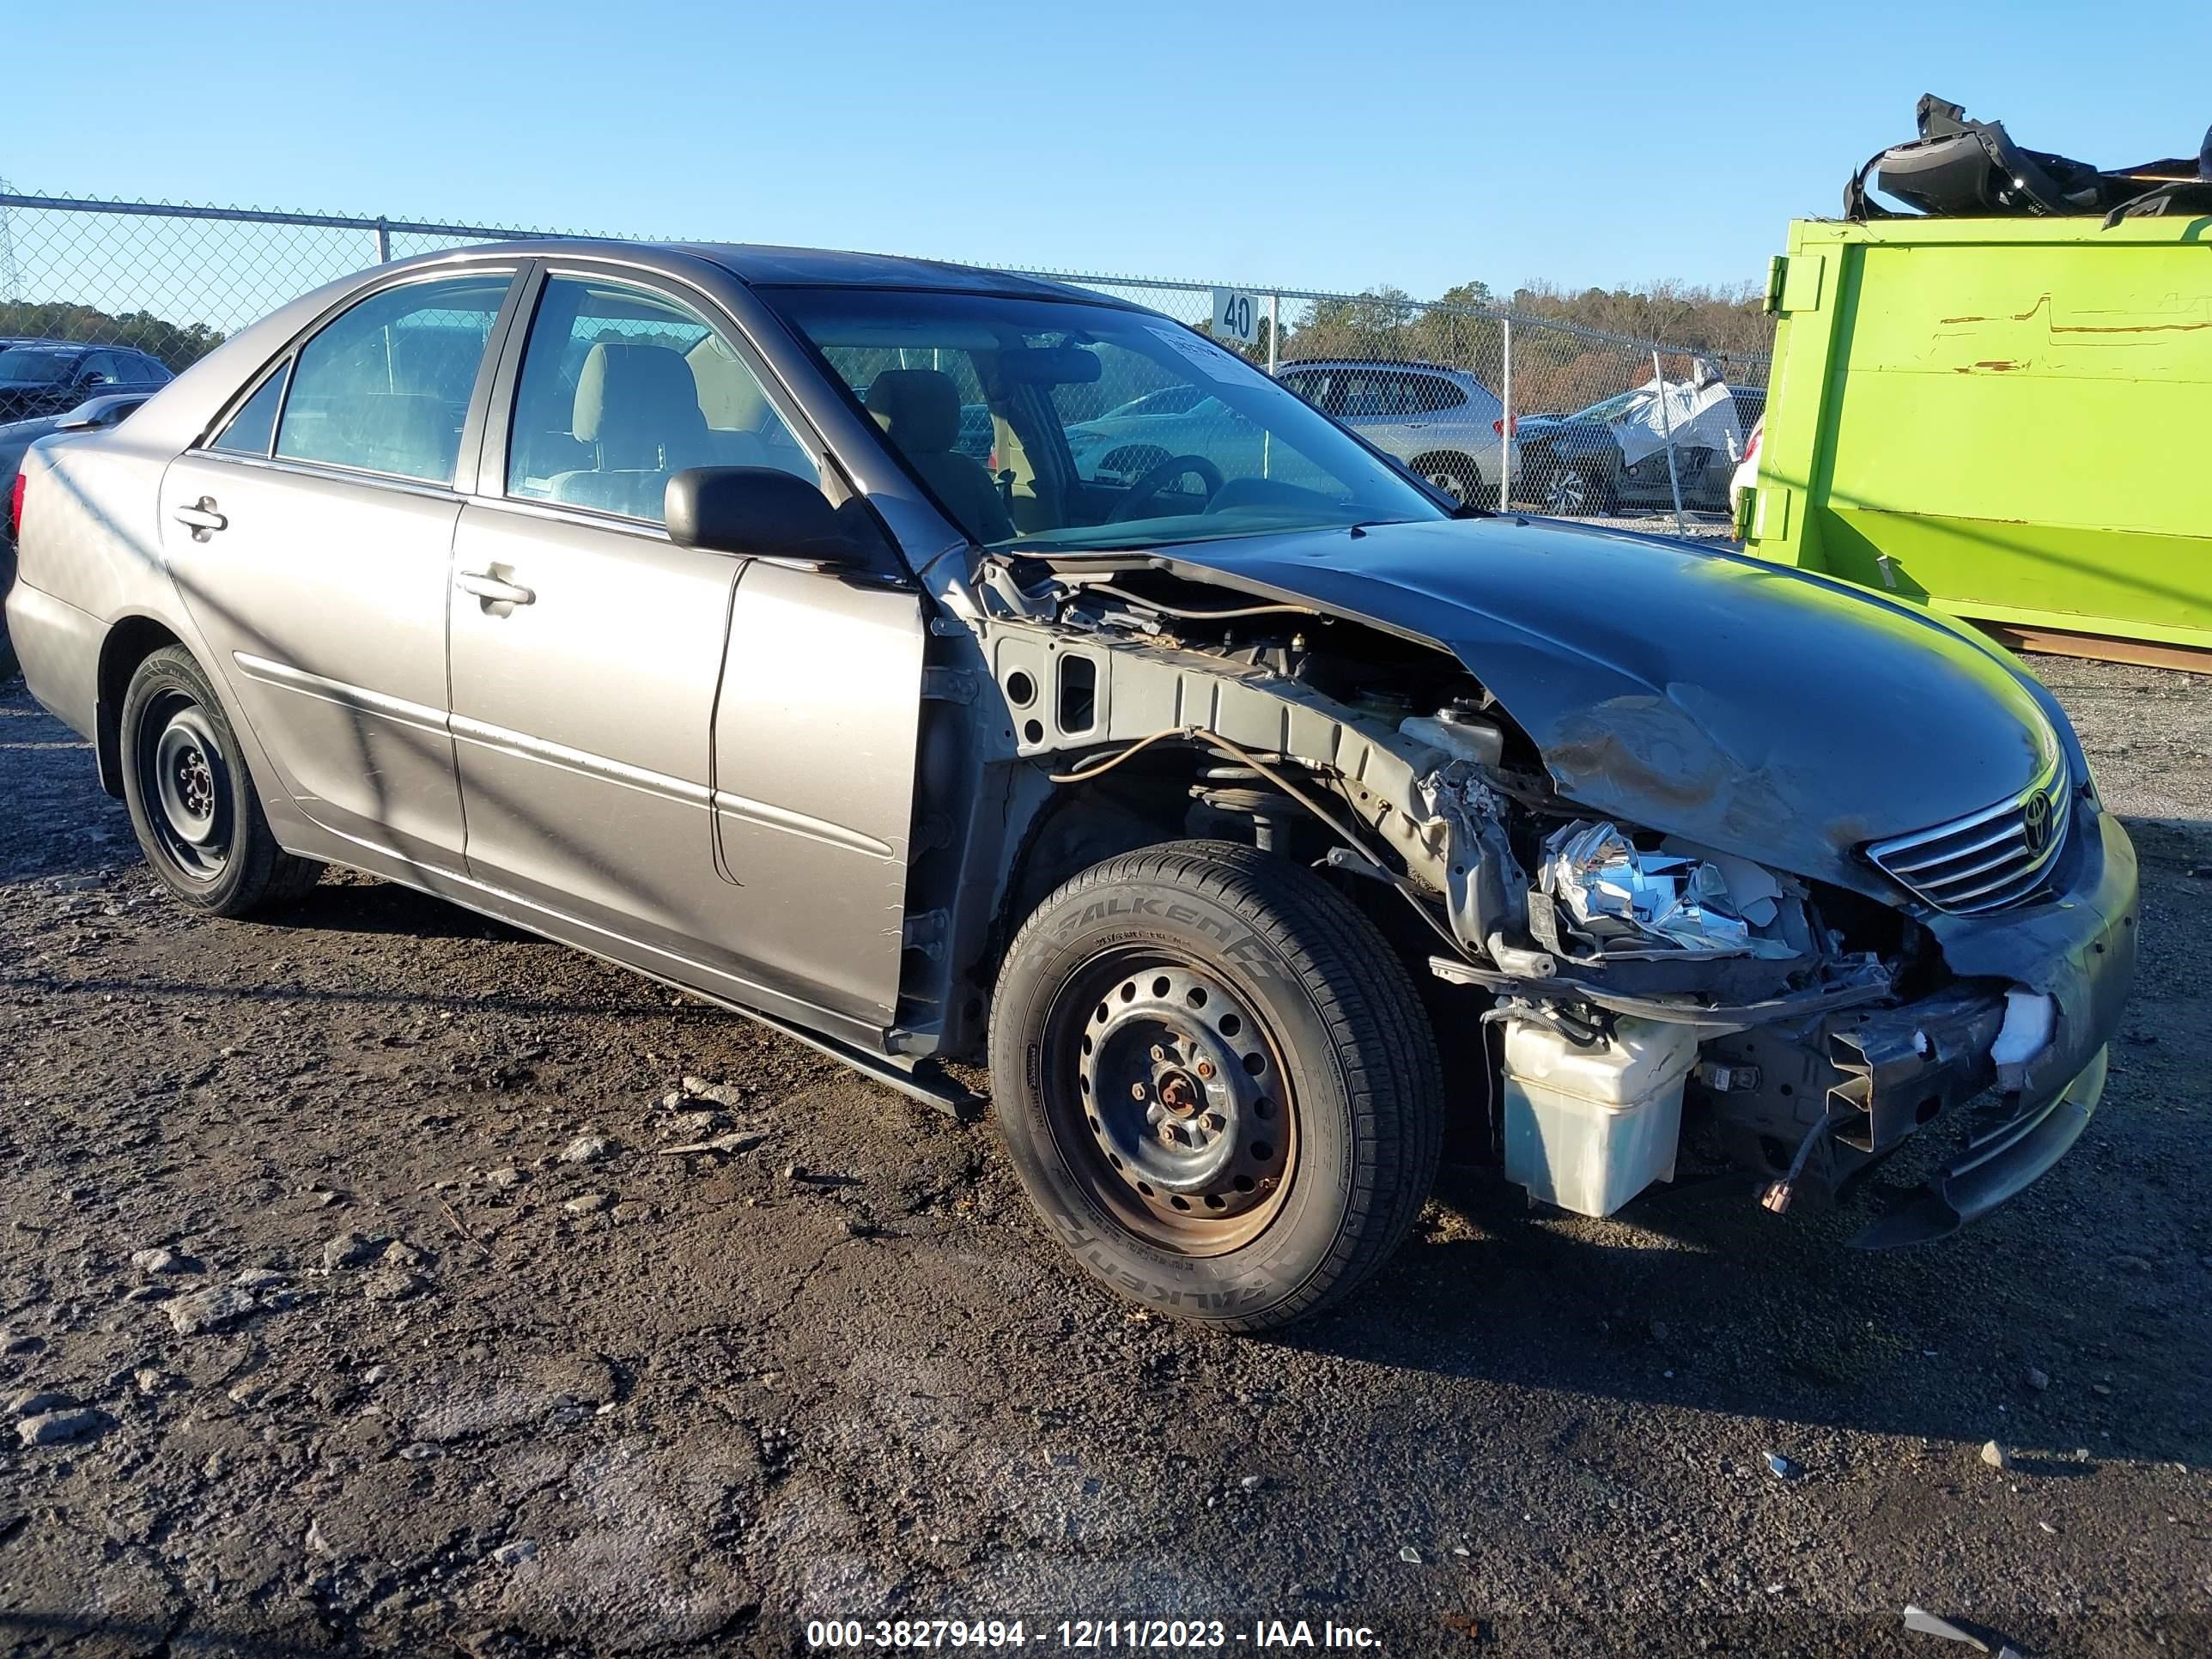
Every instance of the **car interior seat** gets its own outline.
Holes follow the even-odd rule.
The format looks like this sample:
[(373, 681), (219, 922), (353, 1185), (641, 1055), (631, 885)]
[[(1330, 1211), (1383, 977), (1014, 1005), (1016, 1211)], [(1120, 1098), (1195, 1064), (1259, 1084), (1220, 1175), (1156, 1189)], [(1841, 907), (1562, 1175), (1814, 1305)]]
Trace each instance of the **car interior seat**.
[(556, 473), (546, 483), (553, 500), (656, 521), (662, 520), (666, 482), (675, 471), (719, 463), (690, 366), (679, 350), (653, 343), (601, 341), (592, 346), (579, 373), (573, 407), (573, 436), (592, 454), (594, 466)]
[(884, 428), (890, 441), (963, 530), (980, 543), (994, 543), (1012, 538), (1015, 528), (995, 483), (983, 465), (957, 450), (962, 408), (957, 386), (949, 374), (933, 369), (897, 368), (881, 371), (870, 385), (865, 400), (866, 410)]

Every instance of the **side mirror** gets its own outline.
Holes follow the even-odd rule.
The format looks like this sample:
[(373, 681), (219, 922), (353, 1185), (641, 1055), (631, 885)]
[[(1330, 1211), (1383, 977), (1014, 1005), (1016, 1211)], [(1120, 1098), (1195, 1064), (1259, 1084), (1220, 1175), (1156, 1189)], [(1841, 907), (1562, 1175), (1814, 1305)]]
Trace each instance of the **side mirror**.
[(826, 497), (815, 484), (781, 469), (745, 466), (689, 468), (673, 474), (666, 484), (664, 504), (665, 528), (677, 544), (727, 554), (796, 558), (838, 568), (866, 563), (866, 551), (849, 533)]

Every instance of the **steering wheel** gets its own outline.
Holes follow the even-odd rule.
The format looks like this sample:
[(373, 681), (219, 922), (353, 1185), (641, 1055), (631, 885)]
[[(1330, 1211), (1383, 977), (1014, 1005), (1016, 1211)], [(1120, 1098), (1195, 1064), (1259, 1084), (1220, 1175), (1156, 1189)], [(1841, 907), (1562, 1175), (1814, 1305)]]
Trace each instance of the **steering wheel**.
[(1188, 475), (1198, 477), (1205, 486), (1205, 498), (1208, 502), (1224, 487), (1224, 478), (1218, 467), (1205, 457), (1194, 454), (1182, 454), (1168, 458), (1151, 467), (1129, 486), (1126, 495), (1109, 515), (1108, 523), (1121, 523), (1137, 516), (1169, 483)]

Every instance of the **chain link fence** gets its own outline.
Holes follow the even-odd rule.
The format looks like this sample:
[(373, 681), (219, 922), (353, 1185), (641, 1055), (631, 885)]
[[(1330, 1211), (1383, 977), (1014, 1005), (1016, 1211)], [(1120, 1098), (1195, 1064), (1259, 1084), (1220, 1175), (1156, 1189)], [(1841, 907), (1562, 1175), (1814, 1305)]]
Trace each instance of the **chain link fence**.
[[(1450, 494), (1483, 504), (1695, 534), (1730, 533), (1729, 480), (1765, 400), (1769, 360), (1764, 349), (1650, 340), (1486, 304), (1323, 292), (1264, 284), (1227, 285), (1029, 269), (1019, 271), (1129, 299), (1212, 335)], [(46, 411), (180, 369), (232, 332), (312, 288), (377, 263), (488, 240), (563, 234), (518, 228), (60, 198), (0, 191), (0, 342), (64, 342), (111, 349), (108, 356), (33, 350), (0, 363), (1, 415)], [(1186, 412), (1134, 405), (1100, 416), (1102, 419)]]

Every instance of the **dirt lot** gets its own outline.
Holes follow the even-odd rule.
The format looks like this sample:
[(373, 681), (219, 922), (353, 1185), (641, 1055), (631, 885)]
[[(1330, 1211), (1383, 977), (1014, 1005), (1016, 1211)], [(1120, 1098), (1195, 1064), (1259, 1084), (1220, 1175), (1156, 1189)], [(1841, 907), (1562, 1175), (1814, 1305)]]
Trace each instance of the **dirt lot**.
[[(1264, 1620), (1372, 1626), (1394, 1651), (1969, 1654), (1900, 1625), (1908, 1601), (2002, 1635), (2029, 1656), (2212, 1651), (2209, 1132), (2212, 1117), (2212, 682), (2046, 660), (2144, 857), (2143, 968), (2102, 1113), (2059, 1171), (1979, 1227), (1938, 1248), (1873, 1258), (1838, 1249), (1853, 1215), (1767, 1217), (1732, 1190), (1665, 1193), (1611, 1224), (1532, 1219), (1492, 1177), (1449, 1172), (1418, 1239), (1357, 1304), (1280, 1341), (1214, 1340), (1128, 1312), (1079, 1279), (1031, 1221), (988, 1127), (963, 1127), (845, 1073), (802, 1047), (585, 958), (390, 886), (335, 877), (277, 926), (192, 921), (161, 901), (83, 749), (13, 690), (0, 702), (0, 1645), (21, 1654), (795, 1652), (809, 1617), (1017, 1619), (1056, 1652), (1061, 1619), (1222, 1618), (1232, 1650)], [(739, 1130), (735, 1152), (672, 1152)]]

